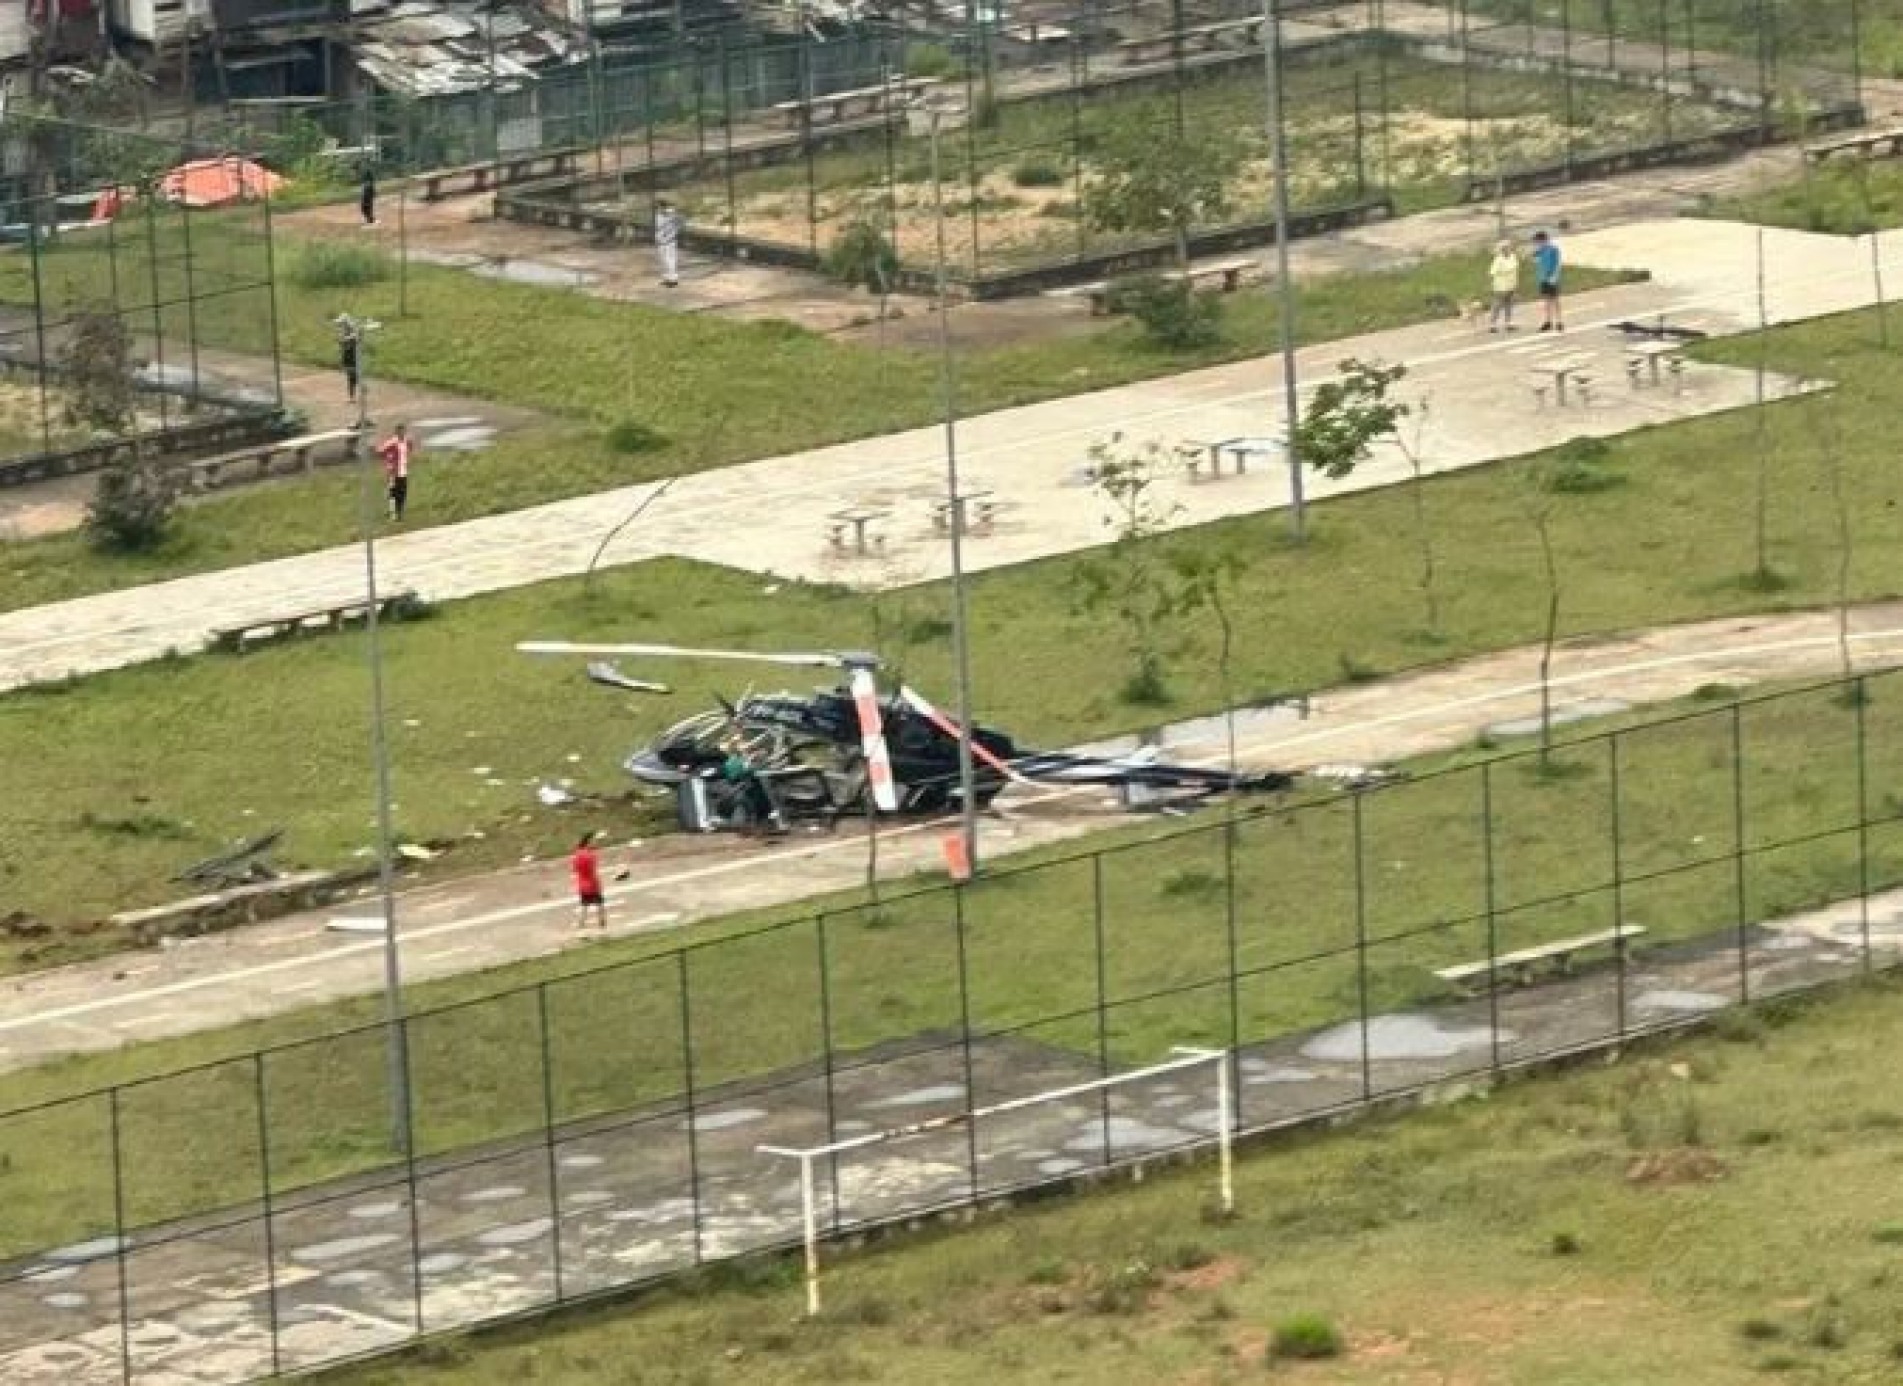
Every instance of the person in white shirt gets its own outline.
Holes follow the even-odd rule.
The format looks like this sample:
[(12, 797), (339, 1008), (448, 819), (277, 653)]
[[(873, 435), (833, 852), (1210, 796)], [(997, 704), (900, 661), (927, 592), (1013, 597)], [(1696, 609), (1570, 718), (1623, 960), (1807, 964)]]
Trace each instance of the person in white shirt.
[(671, 201), (662, 199), (659, 204), (654, 226), (654, 237), (663, 286), (676, 287), (679, 281), (679, 241), (684, 219)]
[(1514, 330), (1513, 313), (1521, 275), (1521, 262), (1511, 243), (1502, 240), (1497, 246), (1488, 271), (1491, 294), (1491, 309), (1489, 319), (1489, 331), (1497, 333), (1503, 328), (1510, 332)]

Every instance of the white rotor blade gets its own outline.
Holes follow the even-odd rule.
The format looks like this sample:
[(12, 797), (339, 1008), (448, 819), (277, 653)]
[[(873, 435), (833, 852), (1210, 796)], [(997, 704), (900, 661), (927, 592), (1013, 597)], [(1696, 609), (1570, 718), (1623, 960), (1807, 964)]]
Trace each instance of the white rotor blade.
[[(897, 693), (905, 703), (953, 740), (963, 739), (960, 725), (911, 688), (901, 685)], [(970, 741), (972, 755), (990, 766), (1009, 779), (1021, 783), (1030, 782), (1009, 764), (985, 747), (974, 737)]]
[(864, 756), (876, 806), (885, 812), (895, 812), (898, 806), (891, 763), (883, 729), (883, 717), (878, 704), (877, 690), (871, 673), (863, 667), (854, 667), (849, 675), (849, 687), (854, 700)]
[(542, 655), (620, 656), (672, 657), (694, 659), (739, 661), (819, 668), (835, 668), (844, 666), (849, 662), (841, 655), (813, 652), (772, 653), (681, 647), (667, 645), (632, 643), (601, 643), (554, 641), (523, 641), (515, 647), (519, 653)]

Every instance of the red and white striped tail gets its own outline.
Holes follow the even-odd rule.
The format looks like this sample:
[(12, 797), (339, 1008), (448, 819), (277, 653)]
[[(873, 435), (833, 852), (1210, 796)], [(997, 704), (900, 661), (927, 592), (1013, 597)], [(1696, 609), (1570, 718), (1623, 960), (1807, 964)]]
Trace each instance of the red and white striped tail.
[[(957, 740), (963, 735), (959, 724), (909, 687), (900, 686), (899, 696), (905, 703), (952, 739)], [(1016, 783), (1028, 783), (1025, 777), (1015, 771), (1010, 764), (982, 745), (977, 739), (973, 738), (971, 744), (972, 755)]]
[(883, 720), (878, 703), (877, 691), (871, 673), (863, 668), (854, 668), (849, 675), (849, 687), (854, 699), (865, 761), (875, 804), (881, 811), (894, 812), (898, 806), (892, 767), (883, 727)]

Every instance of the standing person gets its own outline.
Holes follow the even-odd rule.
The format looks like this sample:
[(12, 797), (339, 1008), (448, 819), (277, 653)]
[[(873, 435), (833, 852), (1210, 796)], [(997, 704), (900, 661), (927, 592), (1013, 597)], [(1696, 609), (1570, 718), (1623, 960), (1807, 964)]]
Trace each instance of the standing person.
[(410, 466), (415, 446), (407, 432), (407, 424), (398, 423), (392, 433), (377, 449), (385, 470), (391, 521), (402, 522), (408, 495)]
[(357, 401), (360, 385), (360, 338), (358, 332), (346, 317), (339, 315), (335, 320), (339, 336), (339, 348), (340, 364), (346, 379), (347, 401), (353, 403)]
[(679, 242), (683, 221), (680, 213), (671, 200), (662, 199), (659, 204), (654, 227), (654, 237), (663, 285), (670, 288), (679, 285)]
[(1491, 294), (1491, 310), (1489, 320), (1489, 331), (1497, 333), (1503, 328), (1509, 332), (1514, 331), (1513, 314), (1521, 272), (1520, 260), (1510, 241), (1503, 240), (1498, 243), (1488, 271)]
[(1543, 318), (1539, 331), (1564, 331), (1561, 302), (1561, 280), (1563, 259), (1559, 245), (1543, 230), (1533, 236), (1535, 276), (1542, 305)]
[(377, 224), (376, 211), (377, 188), (375, 168), (367, 163), (362, 170), (359, 205), (363, 226), (372, 227)]
[(570, 858), (571, 871), (578, 903), (577, 907), (576, 928), (581, 929), (587, 926), (588, 913), (591, 908), (595, 911), (596, 927), (602, 930), (607, 928), (605, 901), (600, 875), (598, 855), (594, 847), (595, 834), (591, 831), (583, 834)]

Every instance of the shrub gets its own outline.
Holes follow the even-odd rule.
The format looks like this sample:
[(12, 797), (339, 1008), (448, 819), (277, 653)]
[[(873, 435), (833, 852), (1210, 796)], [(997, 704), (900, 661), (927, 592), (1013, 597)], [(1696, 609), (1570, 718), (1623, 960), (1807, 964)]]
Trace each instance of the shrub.
[(1010, 174), (1013, 184), (1022, 188), (1063, 186), (1065, 179), (1063, 171), (1054, 164), (1035, 160), (1028, 160), (1014, 167)]
[(1777, 1340), (1783, 1336), (1783, 1329), (1775, 1322), (1765, 1318), (1754, 1316), (1741, 1322), (1738, 1327), (1739, 1336), (1748, 1342), (1767, 1342)]
[(946, 78), (960, 71), (960, 63), (949, 50), (939, 44), (923, 43), (908, 47), (905, 54), (904, 71), (906, 76), (916, 78)]
[(1131, 276), (1111, 284), (1108, 296), (1110, 311), (1127, 313), (1141, 324), (1149, 340), (1169, 349), (1188, 350), (1208, 346), (1219, 340), (1223, 302), (1215, 294), (1198, 294), (1190, 283), (1157, 274)]
[(1094, 1313), (1109, 1315), (1123, 1315), (1138, 1312), (1147, 1306), (1150, 1294), (1157, 1284), (1156, 1270), (1145, 1260), (1134, 1259), (1116, 1268), (1096, 1285), (1089, 1298), (1089, 1306)]
[(86, 511), (85, 526), (94, 543), (103, 550), (134, 551), (152, 548), (164, 538), (178, 496), (175, 479), (162, 463), (138, 449), (132, 456), (113, 462), (100, 473), (94, 495)]
[(1305, 1314), (1286, 1319), (1274, 1327), (1267, 1354), (1271, 1361), (1298, 1359), (1306, 1360), (1330, 1358), (1340, 1355), (1343, 1347), (1342, 1337), (1332, 1323), (1319, 1315)]
[(1583, 1249), (1578, 1235), (1569, 1231), (1558, 1231), (1552, 1235), (1550, 1244), (1553, 1255), (1563, 1257), (1577, 1255)]
[(306, 246), (296, 257), (290, 269), (290, 277), (298, 286), (308, 289), (356, 288), (380, 282), (390, 277), (392, 267), (388, 256), (373, 248), (355, 245), (318, 242)]
[(825, 256), (824, 267), (828, 275), (842, 283), (883, 293), (889, 289), (898, 266), (896, 252), (890, 240), (878, 226), (866, 220), (857, 220), (848, 225), (835, 240)]
[(655, 451), (665, 446), (669, 439), (645, 423), (633, 418), (622, 418), (613, 422), (605, 431), (604, 440), (609, 448), (619, 454), (632, 455)]

